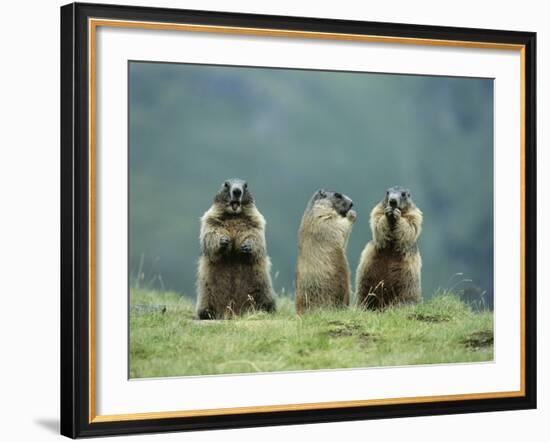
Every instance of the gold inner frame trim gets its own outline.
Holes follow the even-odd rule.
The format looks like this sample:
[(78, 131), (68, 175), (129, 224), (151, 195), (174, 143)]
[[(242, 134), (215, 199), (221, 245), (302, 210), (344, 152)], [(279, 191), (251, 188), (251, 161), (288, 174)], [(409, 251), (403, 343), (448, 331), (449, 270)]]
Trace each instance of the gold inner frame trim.
[[(89, 335), (89, 423), (224, 415), (234, 415), (250, 413), (325, 409), (450, 401), (508, 398), (525, 396), (525, 186), (525, 102), (526, 98), (525, 81), (525, 46), (520, 44), (432, 39), (302, 31), (188, 24), (132, 21), (90, 18), (88, 22), (89, 50), (88, 60), (89, 66), (89, 205)], [(423, 46), (435, 46), (518, 51), (520, 55), (520, 184), (521, 212), (520, 247), (520, 390), (516, 391), (476, 393), (360, 400), (223, 408), (103, 415), (96, 415), (96, 217), (96, 42), (97, 30), (99, 26), (107, 27), (231, 34), (246, 36), (282, 37), (395, 44), (409, 44)]]
[(439, 46), (510, 50), (521, 50), (524, 45), (501, 43), (466, 41), (386, 36), (321, 32), (241, 27), (170, 23), (131, 21), (108, 19), (92, 19), (89, 24), (93, 27), (102, 26), (107, 27), (132, 28), (154, 30), (198, 32), (260, 36), (291, 37), (296, 38), (321, 39), (378, 43), (393, 43), (429, 46)]

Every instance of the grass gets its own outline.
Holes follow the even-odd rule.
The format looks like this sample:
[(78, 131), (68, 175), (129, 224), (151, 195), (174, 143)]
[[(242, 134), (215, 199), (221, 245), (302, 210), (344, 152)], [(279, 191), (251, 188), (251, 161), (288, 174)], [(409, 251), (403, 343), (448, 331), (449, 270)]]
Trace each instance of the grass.
[(130, 378), (308, 370), (342, 368), (489, 361), (493, 359), (493, 312), (474, 312), (456, 296), (448, 293), (441, 293), (418, 305), (390, 308), (383, 312), (367, 312), (352, 308), (345, 310), (322, 310), (309, 313), (300, 318), (295, 314), (293, 302), (287, 298), (278, 299), (278, 313), (271, 315), (261, 312), (249, 314), (237, 320), (221, 321), (197, 321), (193, 319), (193, 304), (186, 298), (176, 293), (141, 290), (131, 290), (130, 331)]

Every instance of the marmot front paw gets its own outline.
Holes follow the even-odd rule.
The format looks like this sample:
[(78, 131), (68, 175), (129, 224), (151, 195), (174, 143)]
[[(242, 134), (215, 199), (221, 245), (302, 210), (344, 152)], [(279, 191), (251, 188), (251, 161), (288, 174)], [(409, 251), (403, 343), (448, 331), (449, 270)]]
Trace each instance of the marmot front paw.
[(355, 222), (357, 218), (357, 214), (355, 210), (349, 210), (347, 213), (346, 218), (347, 216), (348, 220), (352, 222), (353, 223)]
[(220, 238), (219, 245), (221, 250), (227, 250), (229, 247), (231, 243), (231, 239), (227, 236), (223, 236)]
[(385, 215), (391, 223), (394, 223), (401, 215), (401, 210), (397, 208), (394, 208), (390, 206), (386, 206), (384, 210)]
[(250, 243), (249, 242), (245, 242), (241, 245), (240, 249), (243, 254), (250, 254), (252, 251), (252, 247)]

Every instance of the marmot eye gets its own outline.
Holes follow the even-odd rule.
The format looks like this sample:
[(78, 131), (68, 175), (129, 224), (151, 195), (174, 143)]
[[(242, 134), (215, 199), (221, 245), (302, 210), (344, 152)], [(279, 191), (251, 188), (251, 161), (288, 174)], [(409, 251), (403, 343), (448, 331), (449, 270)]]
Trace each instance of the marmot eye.
[(244, 189), (247, 189), (248, 186), (247, 183), (244, 183), (244, 187), (243, 185)]
[(229, 182), (227, 180), (224, 184), (224, 187), (229, 188), (230, 186)]
[(337, 192), (333, 195), (337, 198), (340, 199), (342, 198), (342, 194), (341, 194)]
[(404, 199), (407, 195), (406, 192), (402, 192), (401, 195)]

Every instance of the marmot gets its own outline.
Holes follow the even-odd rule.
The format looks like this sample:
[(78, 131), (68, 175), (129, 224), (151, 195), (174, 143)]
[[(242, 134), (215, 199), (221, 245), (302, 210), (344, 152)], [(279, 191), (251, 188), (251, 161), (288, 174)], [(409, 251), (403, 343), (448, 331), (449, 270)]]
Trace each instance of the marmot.
[(197, 303), (196, 316), (200, 319), (212, 319), (229, 318), (247, 310), (256, 309), (270, 312), (275, 310), (275, 306), (270, 271), (271, 263), (266, 251), (265, 228), (265, 219), (256, 207), (246, 182), (240, 179), (231, 179), (224, 182), (214, 199), (214, 203), (201, 219), (200, 242), (202, 252), (199, 261), (197, 283)]
[(333, 191), (319, 190), (311, 198), (305, 210), (299, 230), (295, 304), (297, 313), (300, 314), (306, 310), (318, 307), (341, 307), (349, 305), (350, 293), (350, 272), (346, 252), (347, 242), (354, 222), (357, 216), (355, 211), (351, 210), (353, 203), (349, 197)]
[(379, 309), (394, 304), (418, 302), (421, 297), (421, 258), (417, 242), (421, 230), (423, 214), (414, 204), (409, 189), (397, 186), (387, 190), (385, 198), (371, 211), (370, 222), (373, 239), (367, 244), (362, 253), (356, 276), (357, 301), (359, 305), (371, 309)]

